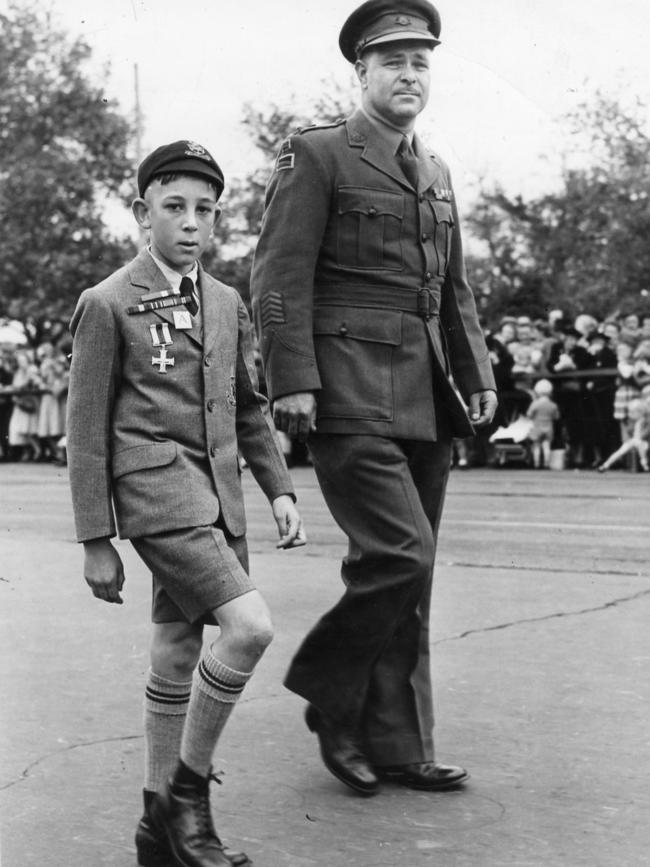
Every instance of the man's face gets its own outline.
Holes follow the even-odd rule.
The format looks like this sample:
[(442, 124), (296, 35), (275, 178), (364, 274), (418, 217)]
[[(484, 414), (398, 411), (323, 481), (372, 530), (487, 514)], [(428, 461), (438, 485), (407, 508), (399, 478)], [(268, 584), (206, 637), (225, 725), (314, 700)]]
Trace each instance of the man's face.
[(134, 204), (134, 212), (140, 225), (149, 230), (152, 254), (181, 274), (187, 274), (206, 248), (219, 214), (215, 192), (208, 182), (199, 177), (181, 176), (164, 185), (156, 178), (146, 190), (144, 199), (138, 199)]
[(406, 41), (390, 43), (365, 52), (362, 59), (357, 61), (356, 69), (362, 88), (362, 105), (371, 116), (377, 117), (400, 129), (411, 129), (415, 119), (427, 104), (430, 87), (430, 64), (432, 52), (426, 43)]

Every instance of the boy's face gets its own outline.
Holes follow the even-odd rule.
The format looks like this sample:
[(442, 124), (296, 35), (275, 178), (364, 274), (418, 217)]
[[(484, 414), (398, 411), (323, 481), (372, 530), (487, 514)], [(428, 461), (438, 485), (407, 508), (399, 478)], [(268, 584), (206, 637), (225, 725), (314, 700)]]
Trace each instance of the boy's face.
[(181, 274), (187, 274), (207, 247), (220, 212), (218, 208), (215, 192), (207, 181), (199, 177), (181, 176), (164, 185), (155, 177), (145, 192), (144, 198), (135, 199), (132, 210), (141, 228), (149, 230), (152, 254)]

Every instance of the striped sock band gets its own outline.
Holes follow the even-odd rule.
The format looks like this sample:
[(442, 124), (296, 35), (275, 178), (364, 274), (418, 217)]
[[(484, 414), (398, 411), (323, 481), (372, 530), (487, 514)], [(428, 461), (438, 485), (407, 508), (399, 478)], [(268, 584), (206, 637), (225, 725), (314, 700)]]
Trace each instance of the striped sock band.
[(181, 744), (180, 755), (184, 763), (196, 773), (206, 777), (209, 773), (216, 744), (231, 712), (252, 673), (241, 672), (231, 668), (217, 659), (209, 648), (199, 663), (194, 676), (189, 707)]
[(190, 698), (192, 681), (181, 683), (170, 681), (157, 675), (150, 668), (147, 677), (144, 706), (145, 760), (145, 772), (144, 789), (157, 792), (173, 771), (178, 759), (182, 734)]

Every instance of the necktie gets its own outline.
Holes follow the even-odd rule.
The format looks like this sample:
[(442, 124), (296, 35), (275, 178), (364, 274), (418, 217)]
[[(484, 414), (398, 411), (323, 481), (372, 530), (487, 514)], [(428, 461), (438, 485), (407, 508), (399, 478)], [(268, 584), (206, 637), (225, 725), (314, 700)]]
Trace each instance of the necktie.
[(418, 184), (418, 175), (417, 160), (410, 144), (405, 137), (400, 144), (396, 154), (397, 160), (405, 176), (412, 186), (417, 190)]
[(186, 276), (182, 278), (180, 286), (180, 292), (182, 296), (188, 297), (192, 300), (185, 302), (189, 313), (193, 316), (197, 316), (199, 305), (199, 300), (197, 291), (193, 282), (189, 277)]

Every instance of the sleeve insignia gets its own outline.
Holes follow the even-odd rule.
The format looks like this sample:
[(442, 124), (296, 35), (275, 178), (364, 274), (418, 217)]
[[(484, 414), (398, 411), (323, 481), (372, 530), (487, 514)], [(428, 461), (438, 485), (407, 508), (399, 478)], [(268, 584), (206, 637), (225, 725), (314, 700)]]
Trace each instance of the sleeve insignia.
[(275, 164), (275, 171), (292, 170), (295, 165), (295, 153), (292, 148), (291, 139), (288, 139), (283, 142)]
[(286, 323), (283, 297), (278, 291), (270, 291), (265, 295), (261, 301), (260, 308), (262, 324), (265, 328), (275, 324), (280, 325)]

